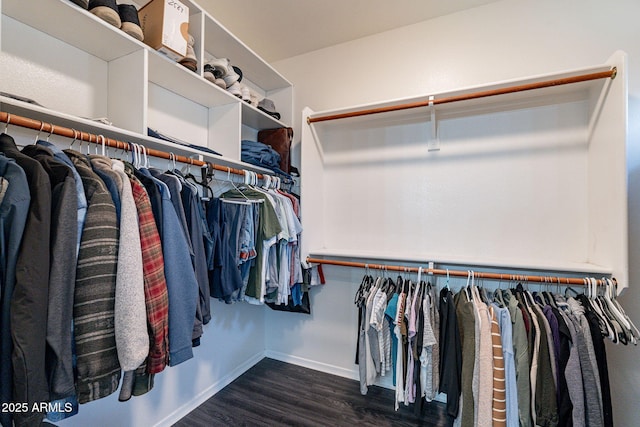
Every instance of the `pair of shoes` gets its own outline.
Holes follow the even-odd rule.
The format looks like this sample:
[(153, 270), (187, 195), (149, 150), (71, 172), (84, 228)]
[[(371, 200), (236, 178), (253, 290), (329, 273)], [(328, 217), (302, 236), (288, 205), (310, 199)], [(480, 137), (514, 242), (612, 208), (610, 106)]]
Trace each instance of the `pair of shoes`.
[(226, 83), (225, 83), (224, 79), (217, 77), (216, 76), (217, 71), (208, 63), (204, 64), (203, 72), (204, 70), (203, 77), (206, 79), (215, 84), (223, 89), (227, 89)]
[(225, 58), (218, 59), (214, 59), (207, 62), (207, 64), (211, 67), (211, 71), (216, 79), (221, 77), (225, 83), (227, 88), (231, 88), (233, 84), (242, 80), (242, 71), (237, 67), (231, 65), (229, 59)]
[(197, 68), (197, 60), (194, 49), (195, 40), (191, 34), (189, 34), (187, 44), (187, 51), (186, 56), (181, 59), (179, 63), (191, 71), (196, 72)]
[[(116, 0), (89, 0), (87, 6), (90, 11), (108, 23), (122, 30), (126, 33), (140, 41), (142, 41), (144, 37), (140, 24), (138, 16), (138, 12), (135, 6), (128, 4), (116, 4)], [(73, 1), (77, 4), (76, 0)]]

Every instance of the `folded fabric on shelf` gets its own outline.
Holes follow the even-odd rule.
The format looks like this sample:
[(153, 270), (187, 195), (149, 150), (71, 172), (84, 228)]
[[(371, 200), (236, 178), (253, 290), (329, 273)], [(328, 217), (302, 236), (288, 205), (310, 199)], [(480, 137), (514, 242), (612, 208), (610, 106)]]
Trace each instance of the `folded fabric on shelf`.
[(149, 136), (164, 140), (178, 144), (184, 146), (208, 153), (210, 154), (222, 156), (222, 154), (209, 148), (189, 143), (167, 135), (161, 133), (160, 131), (148, 128), (148, 134)]

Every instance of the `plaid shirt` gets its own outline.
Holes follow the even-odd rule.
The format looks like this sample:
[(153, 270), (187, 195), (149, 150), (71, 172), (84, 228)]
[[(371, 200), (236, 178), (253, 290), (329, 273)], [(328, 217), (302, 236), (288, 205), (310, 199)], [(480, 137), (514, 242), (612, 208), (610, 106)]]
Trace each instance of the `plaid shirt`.
[(147, 372), (152, 374), (161, 372), (168, 363), (169, 355), (168, 328), (168, 296), (164, 270), (164, 261), (161, 242), (156, 225), (148, 195), (141, 183), (133, 176), (129, 174), (133, 195), (138, 213), (142, 254), (143, 260), (144, 285), (147, 319), (150, 333), (150, 350), (147, 362)]

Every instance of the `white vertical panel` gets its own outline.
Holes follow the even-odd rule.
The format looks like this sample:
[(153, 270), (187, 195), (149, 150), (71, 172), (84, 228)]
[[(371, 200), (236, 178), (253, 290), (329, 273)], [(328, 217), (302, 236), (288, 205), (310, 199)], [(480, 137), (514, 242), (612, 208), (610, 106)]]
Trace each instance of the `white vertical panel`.
[(149, 82), (148, 122), (148, 126), (170, 136), (189, 143), (202, 146), (207, 146), (208, 140), (208, 127), (209, 109), (203, 106), (153, 83)]
[(108, 62), (108, 116), (115, 126), (135, 132), (145, 134), (147, 121), (146, 115), (148, 95), (147, 90), (147, 51), (142, 49)]
[(228, 158), (235, 160), (240, 160), (241, 115), (241, 107), (240, 103), (236, 102), (210, 108), (208, 114), (209, 130), (207, 144), (208, 147)]
[(301, 137), (304, 142), (301, 148), (301, 187), (301, 213), (304, 229), (302, 237), (302, 258), (307, 257), (311, 248), (324, 248), (326, 226), (335, 224), (329, 222), (325, 223), (325, 193), (323, 180), (324, 176), (322, 146), (315, 136), (313, 125), (306, 125), (306, 119), (313, 111), (308, 107), (303, 109), (301, 119), (303, 124)]
[(606, 99), (600, 111), (596, 110), (593, 119), (593, 130), (590, 136), (589, 155), (589, 173), (588, 177), (589, 197), (588, 213), (589, 223), (589, 255), (593, 263), (613, 267), (614, 276), (622, 288), (628, 286), (628, 230), (627, 207), (627, 170), (626, 166), (627, 138), (627, 122), (628, 118), (627, 107), (627, 62), (626, 53), (616, 52), (607, 63), (617, 67), (618, 71), (616, 78), (611, 81), (607, 91), (602, 94)]

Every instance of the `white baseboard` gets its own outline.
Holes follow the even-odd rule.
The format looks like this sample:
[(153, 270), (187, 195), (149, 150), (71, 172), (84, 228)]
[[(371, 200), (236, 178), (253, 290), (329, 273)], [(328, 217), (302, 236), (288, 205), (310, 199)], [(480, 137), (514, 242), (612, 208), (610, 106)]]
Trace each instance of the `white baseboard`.
[(217, 393), (256, 364), (265, 357), (264, 351), (255, 355), (242, 364), (215, 383), (197, 395), (186, 404), (180, 407), (159, 422), (155, 424), (155, 427), (171, 426), (180, 420), (185, 416)]
[(359, 372), (356, 370), (344, 368), (333, 365), (283, 353), (269, 350), (265, 351), (265, 357), (275, 359), (284, 362), (327, 373), (354, 380), (359, 380)]

